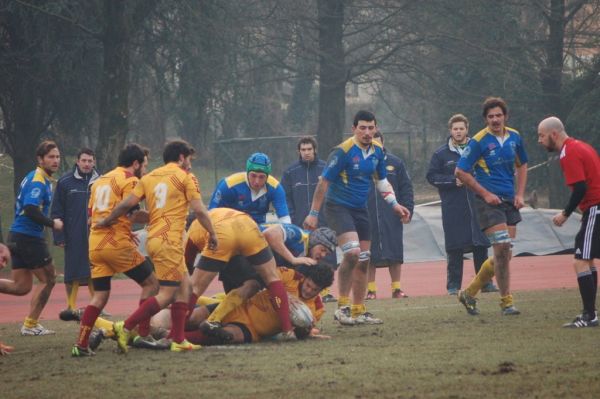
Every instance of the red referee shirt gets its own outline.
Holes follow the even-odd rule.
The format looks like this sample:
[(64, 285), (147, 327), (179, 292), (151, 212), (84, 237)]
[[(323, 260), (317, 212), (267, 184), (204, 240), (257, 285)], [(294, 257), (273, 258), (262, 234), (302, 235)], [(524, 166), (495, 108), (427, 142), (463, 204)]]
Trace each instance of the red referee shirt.
[(584, 213), (589, 207), (600, 203), (600, 157), (594, 148), (584, 142), (569, 137), (564, 143), (560, 153), (560, 164), (567, 184), (572, 189), (572, 185), (580, 181), (585, 181), (587, 188), (586, 194), (578, 206)]

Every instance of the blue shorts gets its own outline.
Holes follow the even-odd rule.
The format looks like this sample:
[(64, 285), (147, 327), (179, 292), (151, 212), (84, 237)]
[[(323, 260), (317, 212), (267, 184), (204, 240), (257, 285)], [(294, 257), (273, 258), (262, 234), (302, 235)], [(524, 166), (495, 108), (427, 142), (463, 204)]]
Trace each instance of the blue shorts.
[(16, 232), (9, 232), (7, 239), (7, 245), (11, 251), (12, 263), (12, 269), (27, 269), (31, 270), (44, 267), (52, 262), (52, 259), (45, 239)]
[(352, 208), (326, 201), (324, 207), (324, 211), (326, 219), (330, 228), (335, 231), (338, 236), (347, 232), (357, 232), (360, 241), (370, 241), (371, 237), (370, 232), (370, 225), (369, 216), (367, 208)]

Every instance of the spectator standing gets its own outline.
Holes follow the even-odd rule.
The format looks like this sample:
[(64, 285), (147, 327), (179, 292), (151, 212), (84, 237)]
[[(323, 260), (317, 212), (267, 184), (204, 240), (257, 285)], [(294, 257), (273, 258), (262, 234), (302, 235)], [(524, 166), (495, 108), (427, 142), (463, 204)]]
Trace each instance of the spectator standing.
[(64, 223), (63, 231), (53, 231), (54, 245), (64, 248), (64, 280), (67, 297), (67, 308), (59, 313), (60, 320), (80, 320), (76, 305), (78, 289), (80, 285), (87, 285), (90, 292), (93, 296), (93, 289), (90, 283), (90, 267), (88, 251), (88, 238), (89, 234), (88, 219), (88, 203), (90, 195), (90, 188), (92, 184), (99, 176), (95, 169), (95, 154), (90, 148), (82, 148), (77, 155), (77, 160), (72, 170), (64, 174), (57, 183), (51, 209), (51, 217), (59, 219)]
[[(426, 178), (430, 184), (437, 188), (441, 201), (442, 223), (444, 232), (445, 248), (447, 255), (447, 291), (449, 295), (457, 295), (461, 288), (463, 272), (463, 254), (472, 252), (475, 271), (477, 273), (488, 256), (489, 241), (481, 230), (475, 208), (475, 198), (473, 192), (467, 189), (454, 174), (457, 163), (467, 146), (470, 139), (468, 135), (469, 121), (463, 114), (456, 114), (451, 117), (448, 122), (450, 133), (447, 143), (438, 148), (431, 158)], [(496, 292), (497, 289), (491, 281), (482, 288), (482, 292)]]
[[(403, 261), (403, 222), (395, 216), (391, 206), (377, 193), (373, 183), (369, 195), (368, 205), (370, 220), (372, 241), (371, 242), (371, 259), (369, 267), (369, 278), (367, 295), (366, 299), (376, 299), (377, 288), (375, 279), (377, 268), (388, 267), (391, 279), (392, 298), (404, 298), (408, 296), (402, 291), (400, 284), (401, 268)], [(410, 216), (414, 212), (414, 197), (412, 184), (403, 161), (398, 157), (385, 150), (383, 133), (377, 131), (373, 139), (379, 141), (384, 148), (387, 173), (387, 179), (392, 186), (398, 202), (410, 211)]]

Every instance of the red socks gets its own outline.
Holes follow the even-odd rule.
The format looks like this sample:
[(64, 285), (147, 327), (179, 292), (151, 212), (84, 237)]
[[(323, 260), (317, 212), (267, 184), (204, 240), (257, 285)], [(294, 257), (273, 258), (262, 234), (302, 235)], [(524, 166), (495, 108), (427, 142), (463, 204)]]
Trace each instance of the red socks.
[(184, 332), (185, 322), (188, 310), (188, 304), (184, 302), (176, 302), (171, 305), (171, 319), (172, 323), (170, 335), (174, 342), (181, 343), (185, 338)]
[(280, 321), (280, 325), (283, 332), (287, 332), (293, 329), (290, 319), (289, 314), (289, 308), (288, 295), (282, 282), (280, 280), (272, 282), (268, 285), (268, 289), (270, 296), (271, 303), (274, 309), (277, 313), (279, 317)]
[(136, 327), (140, 323), (147, 319), (148, 321), (154, 314), (158, 313), (161, 309), (155, 297), (150, 297), (145, 300), (138, 308), (138, 309), (125, 320), (124, 325), (125, 328), (130, 331)]
[[(149, 318), (142, 320), (138, 325), (138, 332), (140, 336), (144, 337), (148, 336), (150, 329), (150, 318)], [(140, 299), (139, 304), (140, 307), (148, 298), (144, 299)]]
[(80, 330), (78, 338), (77, 345), (82, 348), (87, 348), (89, 345), (89, 336), (91, 332), (95, 322), (102, 310), (92, 305), (88, 305), (85, 310), (82, 316), (80, 323)]

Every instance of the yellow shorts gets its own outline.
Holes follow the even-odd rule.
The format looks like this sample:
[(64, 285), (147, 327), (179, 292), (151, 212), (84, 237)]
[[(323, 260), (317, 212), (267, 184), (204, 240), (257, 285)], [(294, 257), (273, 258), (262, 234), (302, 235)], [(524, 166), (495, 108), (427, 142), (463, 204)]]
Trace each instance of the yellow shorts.
[(185, 264), (183, 248), (181, 243), (177, 245), (161, 238), (149, 238), (146, 244), (147, 251), (154, 265), (156, 275), (159, 281), (181, 282), (184, 276), (187, 272), (187, 268)]
[(237, 215), (223, 222), (216, 224), (215, 228), (218, 241), (218, 246), (216, 250), (210, 250), (206, 244), (202, 251), (202, 256), (209, 258), (227, 262), (235, 255), (242, 255), (246, 257), (254, 255), (266, 248), (268, 244), (258, 226), (248, 215)]
[(145, 261), (145, 257), (133, 246), (126, 246), (128, 247), (116, 248), (106, 248), (89, 251), (89, 257), (91, 268), (91, 277), (96, 278), (112, 276), (118, 273), (124, 273), (141, 264)]

